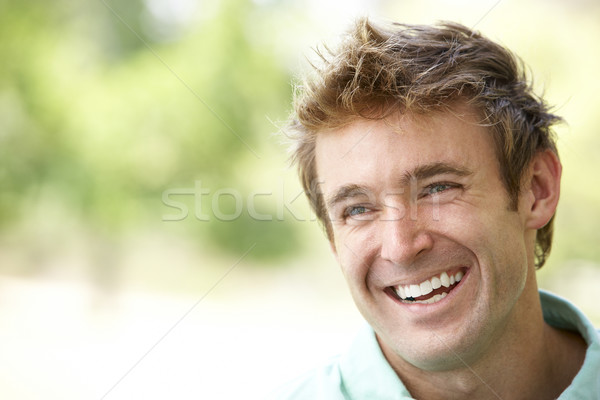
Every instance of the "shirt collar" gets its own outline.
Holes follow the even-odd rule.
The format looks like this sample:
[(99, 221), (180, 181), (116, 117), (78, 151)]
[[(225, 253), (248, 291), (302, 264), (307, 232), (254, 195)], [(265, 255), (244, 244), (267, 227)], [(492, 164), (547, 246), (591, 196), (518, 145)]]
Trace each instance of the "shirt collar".
[(575, 331), (581, 334), (588, 346), (584, 362), (581, 368), (569, 386), (561, 395), (557, 400), (600, 399), (600, 336), (592, 324), (580, 310), (567, 300), (558, 296), (542, 290), (540, 290), (540, 297), (545, 321), (550, 325), (557, 328)]
[(412, 399), (408, 391), (385, 358), (379, 346), (374, 332), (370, 326), (366, 326), (359, 333), (348, 351), (342, 357), (340, 361), (340, 369), (342, 377), (342, 389), (349, 399), (374, 399), (399, 400)]

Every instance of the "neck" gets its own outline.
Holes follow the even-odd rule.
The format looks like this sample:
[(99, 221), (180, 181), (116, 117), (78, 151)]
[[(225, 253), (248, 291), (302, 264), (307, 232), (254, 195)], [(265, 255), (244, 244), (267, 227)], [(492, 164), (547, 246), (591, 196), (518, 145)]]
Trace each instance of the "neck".
[(553, 399), (558, 397), (570, 383), (582, 365), (585, 354), (586, 345), (582, 338), (577, 334), (555, 329), (544, 322), (536, 283), (533, 277), (534, 290), (525, 290), (519, 303), (526, 306), (516, 307), (515, 312), (508, 321), (502, 335), (495, 339), (483, 356), (475, 360), (461, 362), (461, 367), (443, 371), (428, 371), (417, 368), (408, 363), (394, 366), (397, 372), (413, 397), (420, 399), (462, 399), (466, 398), (489, 399)]

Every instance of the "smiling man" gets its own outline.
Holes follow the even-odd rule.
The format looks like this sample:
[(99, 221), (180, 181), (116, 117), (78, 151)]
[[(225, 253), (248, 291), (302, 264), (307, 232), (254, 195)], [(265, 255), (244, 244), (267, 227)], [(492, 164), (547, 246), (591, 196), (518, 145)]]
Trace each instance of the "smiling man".
[(298, 90), (289, 134), (294, 139), (294, 158), (311, 205), (322, 223), (356, 305), (370, 326), (358, 336), (348, 353), (295, 382), (279, 398), (302, 399), (600, 399), (600, 340), (596, 330), (581, 312), (565, 300), (538, 290), (535, 271), (543, 265), (551, 247), (553, 218), (559, 198), (561, 170), (551, 126), (559, 120), (531, 90), (518, 60), (509, 51), (461, 25), (448, 23), (437, 26), (393, 25), (383, 28), (361, 19), (336, 50), (322, 54), (323, 62)]

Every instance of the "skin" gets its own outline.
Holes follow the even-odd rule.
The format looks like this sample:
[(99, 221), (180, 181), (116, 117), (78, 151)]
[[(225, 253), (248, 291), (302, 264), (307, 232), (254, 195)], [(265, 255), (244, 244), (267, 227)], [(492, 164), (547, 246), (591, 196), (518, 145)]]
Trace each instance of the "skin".
[[(477, 124), (478, 116), (467, 106), (458, 102), (451, 111), (426, 116), (396, 115), (385, 120), (358, 120), (342, 128), (320, 133), (316, 143), (317, 172), (333, 231), (332, 249), (340, 265), (354, 300), (365, 319), (371, 324), (386, 358), (414, 396), (420, 399), (479, 398), (555, 398), (571, 381), (583, 362), (586, 345), (578, 335), (554, 329), (543, 321), (535, 277), (534, 248), (536, 231), (550, 221), (558, 202), (561, 167), (556, 155), (549, 151), (537, 154), (525, 175), (517, 212), (510, 209), (508, 195), (501, 181), (491, 138), (486, 128)], [(433, 304), (404, 304), (390, 292), (394, 286), (419, 283), (445, 271), (454, 272), (460, 270), (466, 275), (443, 300)]]

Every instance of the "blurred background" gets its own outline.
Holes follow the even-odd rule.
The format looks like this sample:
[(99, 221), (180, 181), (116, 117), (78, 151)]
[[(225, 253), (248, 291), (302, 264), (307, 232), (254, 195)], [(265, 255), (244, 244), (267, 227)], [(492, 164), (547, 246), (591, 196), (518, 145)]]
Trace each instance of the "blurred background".
[(321, 230), (306, 203), (277, 130), (289, 113), (293, 82), (318, 44), (331, 41), (358, 16), (412, 23), (430, 23), (443, 19), (459, 21), (512, 48), (531, 68), (538, 89), (568, 122), (557, 129), (564, 176), (552, 256), (539, 274), (541, 286), (570, 298), (600, 326), (600, 310), (593, 295), (600, 280), (600, 188), (596, 174), (600, 169), (600, 121), (597, 70), (600, 60), (600, 3), (592, 0), (560, 1), (471, 1), (163, 0), (29, 1), (0, 0), (0, 360), (0, 397), (10, 399), (212, 399), (259, 398), (292, 377), (345, 348), (363, 322), (354, 307)]

